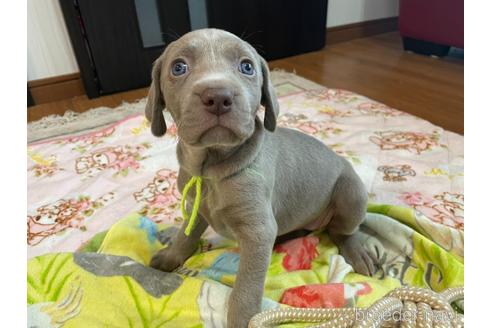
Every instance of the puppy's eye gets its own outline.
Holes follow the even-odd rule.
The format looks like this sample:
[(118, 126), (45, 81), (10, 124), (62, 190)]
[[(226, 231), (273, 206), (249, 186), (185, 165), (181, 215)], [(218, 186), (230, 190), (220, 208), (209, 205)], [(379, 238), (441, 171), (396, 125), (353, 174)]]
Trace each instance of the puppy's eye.
[(177, 60), (173, 65), (171, 70), (173, 75), (175, 76), (179, 76), (185, 74), (187, 70), (188, 66), (184, 61), (180, 60)]
[(244, 60), (240, 62), (239, 70), (240, 72), (246, 75), (253, 75), (255, 71), (252, 62), (249, 60)]

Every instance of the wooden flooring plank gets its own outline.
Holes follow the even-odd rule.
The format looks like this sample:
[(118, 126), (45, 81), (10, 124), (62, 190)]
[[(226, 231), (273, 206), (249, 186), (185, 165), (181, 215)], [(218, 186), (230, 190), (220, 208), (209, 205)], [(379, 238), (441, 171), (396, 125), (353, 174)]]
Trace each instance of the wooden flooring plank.
[[(403, 51), (398, 31), (345, 42), (332, 44), (319, 51), (269, 62), (270, 68), (278, 68), (291, 72), (295, 71), (299, 75), (330, 88), (346, 89), (363, 95), (398, 109), (426, 119), (437, 125), (460, 134), (464, 134), (464, 62), (462, 58), (447, 57), (442, 59), (436, 59)], [(33, 121), (50, 114), (61, 114), (68, 109), (80, 112), (99, 106), (116, 107), (124, 101), (131, 102), (146, 96), (148, 88), (143, 88), (92, 99), (82, 96), (28, 108), (28, 121)]]

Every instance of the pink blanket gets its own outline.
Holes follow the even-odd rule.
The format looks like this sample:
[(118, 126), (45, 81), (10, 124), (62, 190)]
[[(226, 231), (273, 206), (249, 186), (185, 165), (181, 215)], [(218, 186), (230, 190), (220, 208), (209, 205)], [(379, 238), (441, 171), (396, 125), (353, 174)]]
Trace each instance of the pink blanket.
[[(152, 136), (143, 115), (134, 115), (94, 132), (82, 135), (58, 138), (28, 145), (28, 201), (27, 238), (29, 258), (49, 252), (75, 251), (96, 234), (109, 228), (116, 221), (132, 212), (139, 212), (158, 222), (182, 222), (179, 207), (180, 195), (175, 184), (178, 166), (175, 154), (176, 127), (167, 116), (169, 130), (165, 137), (158, 139)], [(371, 202), (411, 206), (438, 223), (464, 230), (463, 159), (463, 137), (418, 118), (351, 92), (320, 87), (306, 90), (290, 81), (275, 85), (281, 107), (279, 125), (299, 130), (316, 137), (350, 161), (367, 186)]]

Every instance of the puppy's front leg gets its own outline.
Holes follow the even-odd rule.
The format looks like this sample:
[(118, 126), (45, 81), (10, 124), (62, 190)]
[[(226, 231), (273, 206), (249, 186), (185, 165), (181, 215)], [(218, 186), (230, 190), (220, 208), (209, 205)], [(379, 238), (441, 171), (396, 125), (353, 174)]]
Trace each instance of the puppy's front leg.
[(260, 312), (266, 274), (270, 262), (272, 249), (276, 238), (277, 228), (275, 220), (271, 214), (266, 222), (257, 222), (250, 217), (247, 222), (233, 227), (239, 243), (240, 257), (239, 271), (238, 271), (233, 290), (230, 296), (228, 305), (227, 324), (227, 328), (238, 328), (247, 327), (250, 319), (257, 313)]
[(184, 222), (181, 226), (179, 232), (174, 237), (170, 245), (166, 248), (162, 249), (155, 255), (153, 257), (151, 261), (150, 266), (161, 271), (170, 272), (185, 262), (195, 251), (198, 245), (201, 236), (209, 225), (201, 215), (198, 215), (193, 229), (189, 236), (184, 235), (187, 226), (187, 222)]

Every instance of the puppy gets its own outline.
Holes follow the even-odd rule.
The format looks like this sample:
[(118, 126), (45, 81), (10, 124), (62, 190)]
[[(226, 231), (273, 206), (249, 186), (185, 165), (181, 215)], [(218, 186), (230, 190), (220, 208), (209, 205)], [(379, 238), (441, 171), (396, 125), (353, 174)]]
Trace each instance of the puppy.
[[(218, 29), (203, 29), (191, 32), (168, 45), (162, 56), (156, 60), (152, 73), (152, 80), (145, 112), (154, 136), (163, 136), (167, 130), (162, 110), (167, 109), (176, 123), (178, 136), (177, 154), (180, 167), (178, 179), (179, 191), (194, 175), (203, 177), (202, 198), (196, 223), (189, 236), (185, 235), (186, 221), (170, 245), (151, 258), (151, 266), (164, 271), (171, 271), (181, 265), (196, 249), (200, 237), (208, 225), (225, 237), (237, 240), (240, 251), (240, 265), (228, 305), (227, 327), (246, 327), (252, 316), (259, 312), (266, 273), (276, 237), (303, 228), (315, 229), (324, 228), (338, 247), (341, 253), (357, 272), (368, 275), (374, 271), (373, 261), (363, 247), (357, 231), (366, 214), (367, 193), (363, 184), (349, 163), (316, 139), (291, 129), (275, 128), (279, 107), (270, 78), (267, 64), (251, 45), (232, 34)], [(191, 191), (186, 202), (192, 205), (196, 195)], [(265, 108), (263, 123), (258, 115), (261, 105)]]

